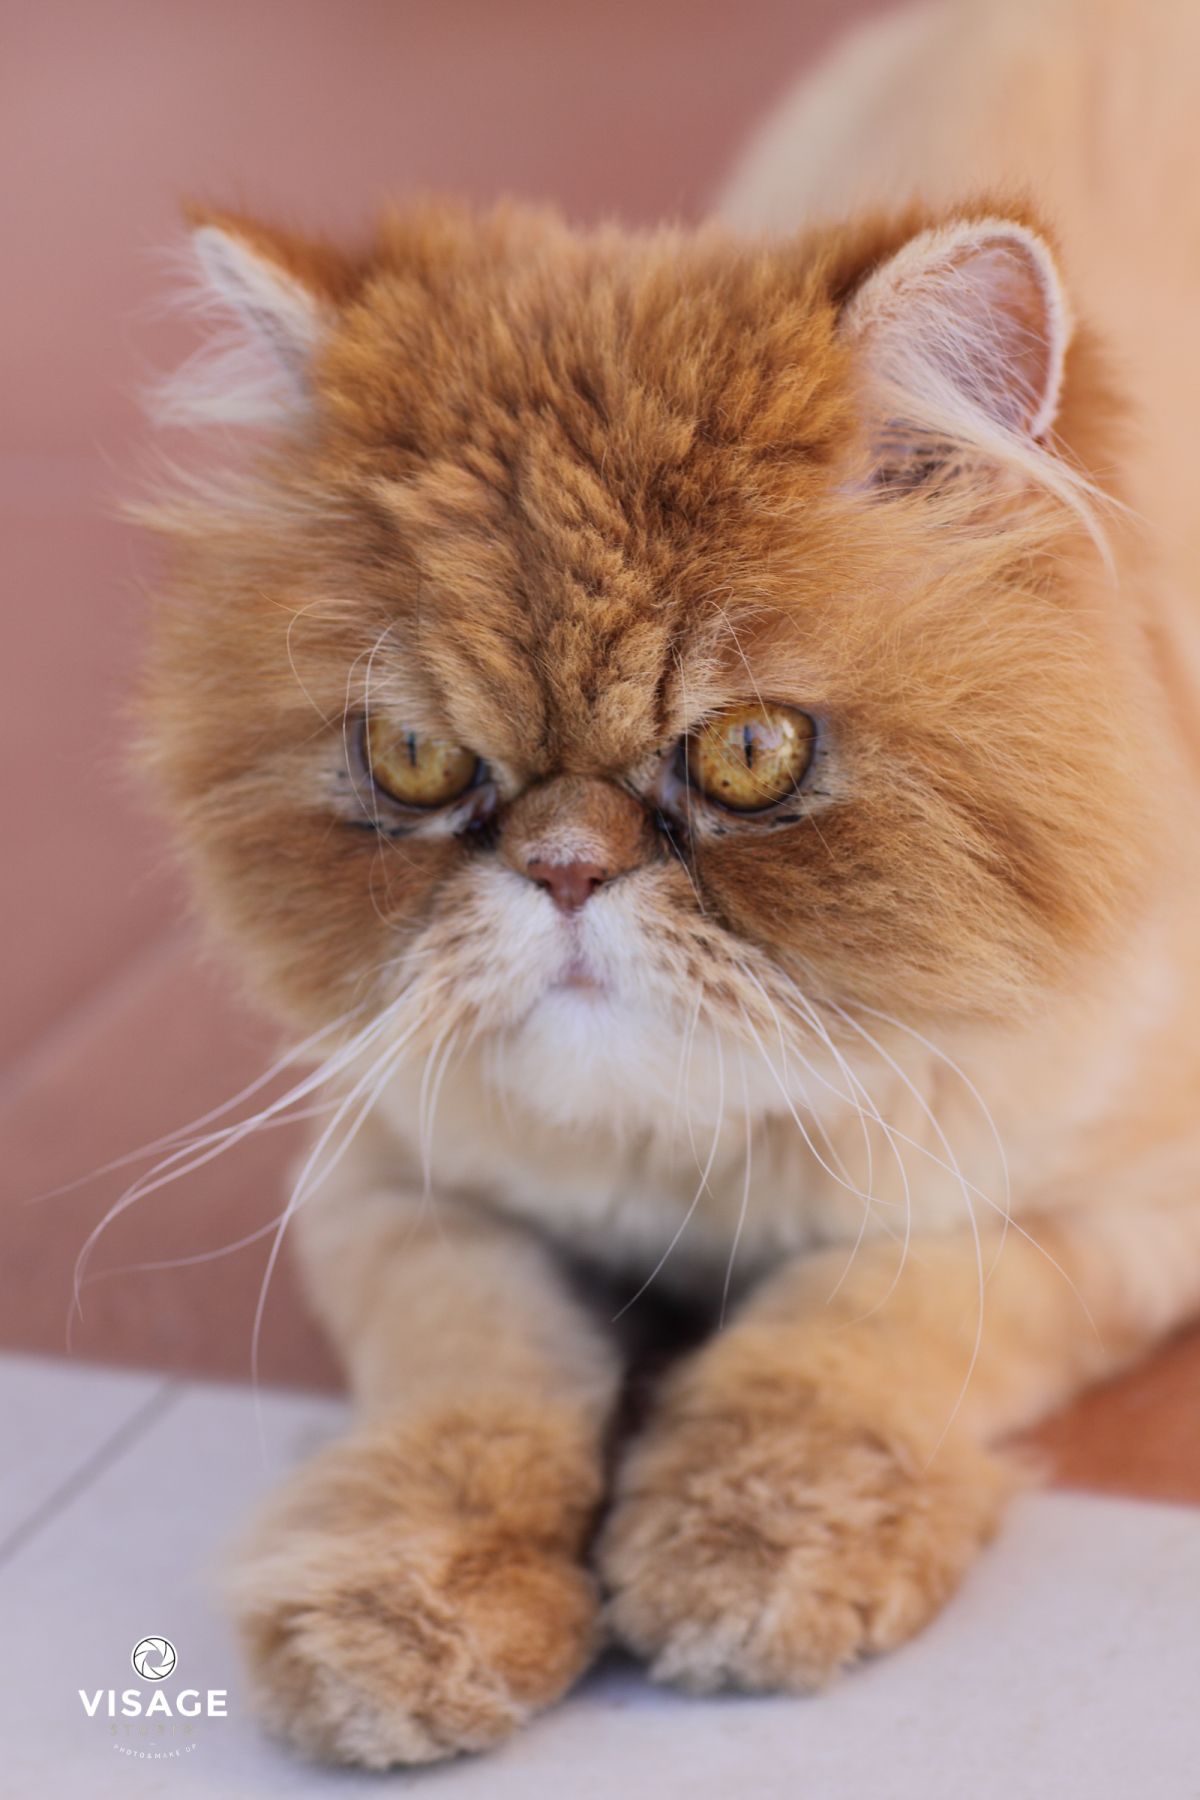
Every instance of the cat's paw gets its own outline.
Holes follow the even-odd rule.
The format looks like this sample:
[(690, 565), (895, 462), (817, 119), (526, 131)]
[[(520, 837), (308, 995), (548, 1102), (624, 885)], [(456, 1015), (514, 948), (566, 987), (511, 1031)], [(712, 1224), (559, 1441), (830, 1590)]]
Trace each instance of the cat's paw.
[(1013, 1480), (1007, 1466), (972, 1445), (946, 1442), (927, 1467), (902, 1444), (809, 1401), (788, 1416), (697, 1412), (660, 1422), (631, 1450), (599, 1548), (599, 1568), (609, 1594), (607, 1616), (616, 1638), (649, 1663), (654, 1678), (693, 1690), (808, 1691), (848, 1664), (899, 1644), (919, 1630), (946, 1600), (996, 1524)]
[[(586, 1470), (570, 1468), (544, 1446), (538, 1472), (528, 1465), (535, 1441), (519, 1432), (516, 1443), (484, 1435), (473, 1424), (453, 1440), (356, 1442), (338, 1447), (289, 1486), (244, 1553), (229, 1585), (259, 1714), (268, 1728), (311, 1757), (377, 1769), (490, 1748), (565, 1691), (593, 1658), (600, 1638), (597, 1592), (575, 1542), (590, 1502)], [(572, 1482), (569, 1500), (555, 1490), (556, 1478)]]
[(266, 1726), (310, 1757), (374, 1768), (425, 1762), (499, 1744), (535, 1711), (558, 1697), (586, 1666), (595, 1646), (597, 1598), (587, 1572), (567, 1560), (490, 1544), (482, 1532), (475, 1544), (401, 1537), (382, 1554), (349, 1550), (324, 1535), (290, 1542), (270, 1569), (261, 1568), (240, 1620), (258, 1710)]

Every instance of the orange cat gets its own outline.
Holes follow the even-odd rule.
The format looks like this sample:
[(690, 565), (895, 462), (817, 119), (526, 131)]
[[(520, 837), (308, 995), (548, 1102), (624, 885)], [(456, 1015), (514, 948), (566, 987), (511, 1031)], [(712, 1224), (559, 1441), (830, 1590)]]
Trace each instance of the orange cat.
[[(543, 213), (407, 209), (356, 257), (223, 214), (196, 221), (199, 268), (237, 335), (173, 384), (168, 414), (256, 432), (249, 462), (176, 492), (156, 512), (173, 554), (150, 695), (154, 754), (203, 896), (271, 1000), (324, 1062), (293, 1092), (329, 1101), (285, 1218), (362, 1410), (353, 1433), (288, 1485), (239, 1557), (235, 1602), (264, 1719), (312, 1754), (377, 1767), (490, 1746), (574, 1681), (609, 1634), (687, 1688), (802, 1689), (920, 1629), (994, 1530), (1013, 1476), (997, 1442), (1135, 1356), (1200, 1307), (1195, 630), (1190, 445), (1196, 409), (1194, 244), (1146, 204), (1187, 138), (1160, 83), (1173, 54), (1126, 3), (994, 8), (957, 4), (874, 28), (780, 116), (729, 191), (730, 228), (578, 235)], [(635, 1427), (616, 1430), (630, 1327), (667, 1299), (708, 1334), (673, 1363)], [(1183, 7), (1159, 6), (1154, 29), (1194, 30)], [(1108, 371), (1132, 388), (1125, 417)]]

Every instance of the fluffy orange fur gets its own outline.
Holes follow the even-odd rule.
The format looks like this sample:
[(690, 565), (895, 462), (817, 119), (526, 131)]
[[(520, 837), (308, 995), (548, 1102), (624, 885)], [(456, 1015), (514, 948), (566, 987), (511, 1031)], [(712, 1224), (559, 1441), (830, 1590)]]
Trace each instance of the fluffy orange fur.
[[(195, 215), (199, 262), (239, 336), (213, 365), (187, 371), (167, 411), (250, 425), (253, 445), (227, 472), (193, 477), (152, 511), (173, 550), (149, 691), (150, 750), (204, 900), (281, 1016), (323, 1034), (335, 1110), (293, 1195), (297, 1240), (315, 1305), (343, 1355), (365, 1422), (287, 1490), (239, 1555), (233, 1589), (263, 1718), (312, 1754), (379, 1767), (486, 1747), (564, 1690), (609, 1631), (683, 1686), (803, 1689), (920, 1628), (994, 1529), (1014, 1477), (996, 1442), (1142, 1350), (1200, 1303), (1196, 1058), (1185, 1025), (1198, 974), (1191, 910), (1196, 774), (1154, 545), (1119, 501), (1139, 475), (1085, 292), (1062, 299), (1048, 226), (997, 163), (995, 185), (943, 202), (891, 204), (772, 237), (732, 230), (575, 233), (548, 214), (424, 205), (392, 216), (357, 256), (223, 213)], [(797, 707), (818, 723), (812, 774), (772, 813), (735, 816), (688, 790), (677, 746), (726, 707)], [(668, 1292), (704, 1313), (712, 1334), (659, 1381), (636, 1431), (617, 1431), (628, 1352), (577, 1276), (580, 1263), (638, 1310)], [(484, 773), (463, 808), (413, 816), (382, 793), (360, 748), (366, 717), (469, 748)], [(586, 906), (564, 915), (536, 871), (580, 860), (604, 879)]]

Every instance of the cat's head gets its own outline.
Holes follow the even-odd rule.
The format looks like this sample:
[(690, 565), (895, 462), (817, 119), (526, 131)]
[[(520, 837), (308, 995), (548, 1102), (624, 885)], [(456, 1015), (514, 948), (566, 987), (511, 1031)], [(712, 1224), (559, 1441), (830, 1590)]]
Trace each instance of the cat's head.
[(570, 1117), (590, 1079), (605, 1108), (660, 1106), (692, 1034), (742, 1050), (863, 1006), (910, 1019), (1012, 1016), (1064, 981), (1115, 927), (1136, 865), (1139, 651), (1089, 534), (1087, 463), (1106, 455), (1091, 351), (1075, 343), (1051, 250), (1023, 213), (983, 206), (950, 218), (870, 221), (785, 242), (740, 244), (718, 231), (576, 235), (546, 216), (504, 210), (483, 219), (432, 206), (392, 219), (357, 257), (220, 214), (198, 220), (193, 241), (208, 300), (230, 328), (168, 391), (169, 416), (249, 429), (253, 450), (169, 496), (156, 516), (175, 544), (151, 687), (152, 739), (168, 796), (207, 899), (281, 1009), (316, 1025), (385, 1010), (396, 1034), (483, 1042), (530, 1104)]

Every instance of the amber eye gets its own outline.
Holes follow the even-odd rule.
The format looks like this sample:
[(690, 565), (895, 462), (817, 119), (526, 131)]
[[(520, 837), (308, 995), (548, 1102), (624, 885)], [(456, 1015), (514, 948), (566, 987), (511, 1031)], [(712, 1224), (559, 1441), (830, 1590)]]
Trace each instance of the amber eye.
[(400, 804), (428, 809), (444, 806), (461, 797), (474, 783), (481, 767), (479, 758), (470, 750), (438, 738), (399, 728), (387, 720), (371, 719), (364, 732), (364, 754), (371, 775), (376, 784)]
[(754, 703), (731, 708), (708, 719), (685, 739), (688, 778), (692, 785), (713, 801), (738, 812), (760, 811), (778, 804), (796, 789), (811, 764), (815, 746), (815, 725), (803, 711), (781, 705)]

